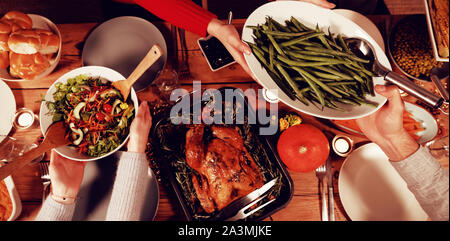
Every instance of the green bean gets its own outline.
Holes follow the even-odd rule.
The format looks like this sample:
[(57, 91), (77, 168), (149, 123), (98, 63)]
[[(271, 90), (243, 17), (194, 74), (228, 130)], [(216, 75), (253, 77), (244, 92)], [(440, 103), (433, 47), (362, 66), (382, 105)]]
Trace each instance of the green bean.
[(369, 63), (369, 60), (362, 59), (356, 56), (351, 54), (338, 51), (330, 49), (323, 48), (311, 47), (308, 46), (304, 48), (307, 50), (309, 50), (319, 52), (327, 53), (339, 56), (344, 56), (356, 61), (364, 63)]
[(324, 84), (312, 75), (306, 71), (300, 68), (296, 67), (291, 67), (295, 70), (301, 74), (303, 78), (308, 78), (315, 82), (318, 85), (323, 89), (329, 93), (339, 98), (343, 97), (342, 96), (334, 91), (325, 84)]
[(348, 85), (354, 85), (358, 83), (354, 81), (339, 81), (337, 82), (328, 82), (327, 85), (329, 86), (333, 86)]
[(270, 45), (269, 48), (269, 65), (272, 70), (274, 65), (274, 63), (273, 65), (274, 57), (274, 49), (273, 45)]
[(313, 33), (303, 36), (296, 38), (292, 40), (281, 43), (280, 46), (285, 47), (292, 45), (294, 45), (308, 39), (323, 35), (325, 34), (321, 32), (318, 33)]
[(344, 51), (348, 53), (352, 53), (348, 48), (347, 44), (345, 42), (340, 34), (338, 34), (337, 37), (338, 41), (344, 50)]
[(291, 16), (291, 21), (300, 31), (304, 30), (302, 31), (310, 31), (314, 29), (308, 28), (308, 27), (304, 25), (295, 18), (296, 17)]
[(325, 101), (323, 95), (319, 90), (313, 80), (308, 77), (307, 76), (305, 71), (304, 71), (300, 68), (294, 68), (296, 67), (292, 68), (300, 73), (300, 74), (310, 87), (316, 94), (318, 98), (321, 105), (322, 105), (322, 109), (325, 105)]
[(311, 31), (307, 32), (284, 32), (276, 31), (262, 30), (263, 33), (274, 36), (281, 36), (292, 37), (296, 37), (306, 35), (314, 32)]
[(287, 64), (293, 66), (308, 67), (315, 66), (332, 65), (336, 64), (340, 64), (344, 63), (343, 61), (339, 60), (332, 60), (320, 62), (311, 62), (299, 61), (291, 60), (282, 56), (277, 56), (278, 59)]
[(317, 61), (321, 61), (323, 62), (335, 60), (334, 58), (319, 57), (317, 56), (312, 55), (308, 55), (293, 51), (288, 51), (287, 54), (293, 57), (306, 60)]
[(344, 96), (349, 97), (351, 97), (351, 94), (347, 93), (344, 89), (343, 91), (343, 88), (339, 88), (343, 86), (333, 86), (333, 88), (332, 86), (333, 90), (339, 93)]
[(285, 26), (284, 26), (272, 18), (271, 17), (267, 17), (266, 19), (268, 23), (273, 25), (276, 28), (274, 29), (282, 30), (286, 32), (290, 32), (289, 28), (288, 28)]
[(308, 103), (304, 98), (304, 97), (300, 91), (297, 84), (293, 81), (289, 75), (283, 68), (279, 63), (274, 64), (286, 80), (290, 86), (294, 91), (296, 93), (299, 100), (306, 105), (308, 105)]
[(317, 66), (313, 68), (320, 70), (324, 72), (327, 72), (333, 75), (338, 76), (343, 79), (345, 80), (349, 80), (353, 79), (352, 77), (348, 75), (338, 71), (334, 70), (333, 69), (322, 66)]
[[(277, 43), (271, 35), (266, 35), (269, 39), (272, 44), (277, 52), (281, 55), (283, 56), (287, 56), (286, 55), (284, 52)], [(263, 29), (266, 30), (267, 30), (267, 26), (263, 26)]]

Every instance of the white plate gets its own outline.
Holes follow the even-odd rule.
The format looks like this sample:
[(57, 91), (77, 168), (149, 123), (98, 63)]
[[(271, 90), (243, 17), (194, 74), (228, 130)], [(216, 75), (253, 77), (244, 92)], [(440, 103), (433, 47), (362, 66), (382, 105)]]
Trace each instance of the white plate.
[(409, 190), (405, 182), (393, 167), (384, 153), (375, 143), (369, 143), (358, 148), (349, 155), (344, 162), (340, 170), (338, 181), (339, 195), (345, 210), (349, 217), (354, 221), (422, 221), (427, 219), (427, 216), (412, 193)]
[[(117, 170), (118, 159), (117, 155), (113, 155), (104, 159), (93, 162), (86, 163), (83, 180), (81, 184), (78, 196), (79, 200), (77, 201), (72, 221), (105, 221), (106, 215), (111, 197)], [(146, 192), (144, 205), (139, 221), (152, 221), (156, 215), (159, 204), (159, 187), (157, 179), (151, 168), (148, 168), (148, 174), (143, 181), (143, 183), (148, 182)]]
[[(421, 123), (421, 126), (424, 130), (415, 134), (419, 136), (418, 143), (423, 144), (433, 139), (437, 134), (438, 130), (438, 126), (436, 121), (434, 117), (427, 111), (421, 107), (414, 104), (408, 102), (404, 102), (406, 110), (413, 115), (412, 118), (417, 121)], [(335, 122), (333, 124), (345, 131), (351, 134), (355, 134), (364, 136), (364, 133), (357, 131), (345, 126)]]
[(363, 15), (355, 11), (354, 11), (347, 9), (333, 9), (332, 11), (341, 15), (352, 21), (362, 28), (365, 31), (372, 37), (381, 48), (384, 52), (385, 50), (385, 46), (383, 38), (378, 28), (370, 19)]
[[(376, 54), (381, 64), (390, 69), (392, 69), (387, 57), (381, 48), (371, 36), (355, 23), (348, 19), (331, 10), (322, 8), (309, 3), (293, 1), (275, 1), (263, 5), (254, 11), (248, 18), (245, 23), (242, 36), (243, 41), (253, 42), (252, 30), (246, 27), (265, 23), (265, 16), (270, 16), (275, 20), (281, 23), (293, 16), (306, 25), (310, 27), (315, 27), (317, 23), (322, 30), (327, 31), (330, 26), (330, 31), (335, 34), (339, 33), (346, 37), (359, 37), (367, 40), (374, 46)], [(297, 100), (291, 100), (276, 84), (270, 77), (267, 72), (261, 65), (253, 54), (244, 56), (252, 72), (264, 88), (270, 90), (278, 90), (278, 96), (281, 101), (291, 107), (299, 111), (318, 117), (329, 119), (352, 119), (364, 117), (376, 111), (386, 102), (386, 98), (377, 94), (375, 97), (367, 96), (368, 100), (378, 103), (378, 108), (363, 106), (338, 105), (347, 111), (337, 111), (326, 107), (322, 112), (311, 103), (308, 107)], [(374, 79), (374, 84), (385, 84), (384, 78), (378, 77)]]
[(412, 114), (412, 118), (421, 123), (421, 127), (425, 130), (420, 132), (416, 133), (419, 137), (418, 143), (422, 144), (427, 142), (433, 139), (437, 134), (438, 130), (438, 126), (436, 121), (434, 117), (426, 110), (414, 104), (407, 102), (405, 102), (405, 108), (408, 112)]
[[(56, 25), (51, 21), (43, 16), (32, 14), (27, 14), (32, 20), (32, 28), (39, 29), (49, 30), (58, 36), (60, 40), (59, 44), (59, 48), (55, 58), (50, 59), (50, 67), (40, 74), (35, 77), (34, 80), (37, 80), (46, 76), (50, 74), (55, 68), (58, 64), (61, 56), (61, 52), (62, 40), (60, 32)], [(22, 81), (29, 81), (26, 79), (21, 79), (13, 77), (10, 75), (7, 69), (0, 69), (0, 79), (7, 81), (17, 82)]]
[(163, 36), (159, 30), (151, 23), (138, 17), (125, 16), (115, 18), (107, 21), (95, 28), (89, 35), (84, 45), (82, 53), (82, 60), (83, 66), (104, 66), (115, 70), (125, 76), (129, 76), (154, 44), (158, 44), (163, 50), (163, 55), (134, 83), (133, 88), (138, 92), (149, 86), (157, 77), (159, 73), (165, 66), (167, 59), (167, 47)]
[[(54, 101), (53, 96), (56, 90), (55, 84), (59, 82), (66, 83), (68, 79), (83, 74), (87, 76), (98, 77), (106, 79), (112, 82), (126, 79), (122, 75), (114, 70), (105, 67), (95, 66), (88, 66), (75, 69), (65, 74), (55, 81), (50, 87), (47, 92), (45, 96), (46, 101)], [(126, 139), (115, 149), (107, 154), (99, 157), (93, 157), (83, 154), (79, 153), (74, 147), (66, 146), (55, 148), (56, 152), (64, 157), (74, 160), (81, 161), (92, 161), (100, 159), (112, 154), (117, 151), (128, 141), (129, 134)], [(40, 112), (39, 114), (41, 131), (44, 136), (48, 128), (53, 122), (52, 117), (48, 109), (45, 101), (41, 102)], [(137, 96), (133, 88), (132, 88), (130, 93), (130, 97), (133, 102), (135, 109), (135, 116), (138, 112), (138, 101)]]
[(12, 128), (13, 124), (13, 119), (15, 114), (16, 108), (16, 103), (15, 98), (11, 90), (7, 84), (1, 80), (0, 81), (0, 114), (1, 112), (0, 119), (0, 143), (3, 141), (4, 137), (8, 135)]

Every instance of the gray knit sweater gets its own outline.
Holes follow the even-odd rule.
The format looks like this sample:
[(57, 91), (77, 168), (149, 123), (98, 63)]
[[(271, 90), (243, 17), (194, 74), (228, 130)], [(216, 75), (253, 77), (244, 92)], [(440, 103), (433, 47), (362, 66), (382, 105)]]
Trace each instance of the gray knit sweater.
[[(148, 175), (148, 163), (145, 154), (128, 152), (118, 152), (119, 160), (110, 203), (107, 211), (106, 220), (124, 221), (126, 220), (135, 221), (140, 219), (141, 212), (144, 205), (145, 197), (144, 197), (147, 186), (145, 177)], [(68, 205), (61, 204), (55, 201), (49, 195), (44, 202), (35, 220), (40, 221), (71, 221), (75, 210), (76, 203)]]

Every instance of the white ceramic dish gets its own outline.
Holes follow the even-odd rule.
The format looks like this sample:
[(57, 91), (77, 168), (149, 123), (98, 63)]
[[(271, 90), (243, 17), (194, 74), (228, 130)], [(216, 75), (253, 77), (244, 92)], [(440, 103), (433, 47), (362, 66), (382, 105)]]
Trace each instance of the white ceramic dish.
[[(327, 31), (330, 26), (330, 31), (335, 34), (339, 33), (346, 37), (359, 37), (367, 40), (374, 46), (376, 54), (381, 64), (390, 69), (391, 67), (387, 57), (381, 48), (371, 36), (355, 23), (348, 19), (328, 9), (321, 8), (309, 3), (293, 1), (275, 1), (263, 5), (254, 11), (248, 18), (245, 23), (242, 35), (243, 40), (253, 43), (252, 30), (246, 27), (265, 23), (265, 16), (270, 16), (275, 20), (281, 23), (293, 16), (306, 25), (313, 28), (317, 23), (320, 28)], [(356, 107), (348, 105), (338, 105), (347, 111), (337, 111), (326, 107), (323, 111), (311, 104), (307, 106), (297, 100), (291, 100), (276, 84), (270, 77), (267, 72), (261, 65), (255, 56), (251, 55), (244, 55), (247, 63), (260, 84), (266, 89), (271, 90), (278, 90), (278, 97), (282, 102), (299, 111), (318, 117), (328, 119), (352, 119), (364, 117), (374, 112), (386, 102), (386, 98), (378, 94), (374, 97), (367, 95), (367, 99), (378, 104), (377, 108), (365, 106), (360, 106)], [(373, 84), (385, 84), (384, 78), (376, 77)]]
[(156, 26), (144, 19), (131, 16), (124, 16), (111, 19), (101, 24), (92, 31), (87, 38), (82, 51), (82, 62), (83, 66), (104, 66), (115, 70), (125, 76), (129, 76), (154, 44), (158, 44), (163, 50), (163, 55), (137, 80), (133, 86), (136, 92), (138, 92), (148, 87), (159, 75), (160, 71), (164, 69), (168, 57), (167, 50), (167, 46), (163, 36)]
[(379, 30), (378, 28), (370, 19), (363, 15), (357, 12), (347, 9), (333, 9), (332, 11), (341, 15), (354, 22), (371, 36), (381, 48), (384, 52), (385, 50), (385, 44), (382, 35)]
[[(84, 177), (83, 178), (78, 195), (79, 200), (77, 201), (74, 212), (73, 221), (105, 221), (106, 215), (111, 198), (118, 162), (118, 154), (115, 155), (112, 155), (104, 159), (93, 162), (88, 162), (85, 167)], [(145, 192), (145, 199), (139, 221), (152, 221), (156, 215), (159, 204), (160, 195), (158, 182), (156, 177), (151, 168), (148, 168), (148, 175), (141, 181), (147, 187), (140, 189)]]
[[(408, 112), (412, 114), (413, 119), (421, 123), (421, 126), (424, 130), (415, 134), (419, 136), (418, 143), (423, 144), (433, 139), (437, 134), (438, 130), (438, 126), (436, 121), (434, 117), (427, 111), (421, 107), (417, 105), (407, 102), (405, 102), (405, 108)], [(359, 135), (364, 136), (364, 133), (358, 131), (345, 126), (335, 122), (332, 123), (342, 130), (351, 134), (355, 134)]]
[(424, 4), (426, 13), (427, 24), (431, 42), (434, 56), (436, 60), (436, 61), (449, 62), (449, 58), (445, 58), (440, 56), (438, 52), (438, 47), (437, 42), (435, 36), (434, 29), (431, 17), (430, 7), (429, 4), (429, 0), (424, 0)]
[(8, 219), (7, 221), (13, 221), (21, 214), (22, 208), (21, 201), (19, 195), (12, 178), (13, 177), (9, 176), (4, 179), (4, 181), (6, 186), (8, 190), (9, 195), (11, 199), (13, 208), (12, 211), (11, 215)]
[(338, 181), (339, 195), (345, 210), (349, 217), (354, 221), (423, 221), (427, 219), (427, 216), (412, 193), (409, 190), (405, 182), (389, 162), (388, 158), (380, 148), (374, 143), (369, 143), (358, 148), (351, 153), (346, 159), (341, 167)]
[(421, 123), (421, 127), (425, 130), (420, 132), (416, 133), (419, 137), (418, 143), (422, 144), (427, 142), (433, 139), (437, 135), (438, 129), (437, 121), (435, 119), (428, 111), (417, 105), (407, 102), (405, 102), (405, 108), (408, 112), (412, 114), (412, 118)]
[[(36, 76), (33, 80), (37, 80), (46, 76), (50, 74), (55, 68), (58, 64), (61, 56), (61, 52), (62, 40), (60, 31), (54, 23), (48, 19), (42, 16), (33, 14), (26, 14), (31, 18), (33, 23), (32, 28), (40, 29), (49, 30), (58, 36), (60, 40), (58, 51), (55, 58), (50, 59), (50, 67), (40, 74)], [(23, 81), (30, 81), (26, 79), (21, 79), (13, 77), (10, 75), (7, 69), (0, 69), (0, 79), (7, 81), (12, 81), (16, 82)]]
[[(75, 69), (67, 73), (62, 76), (51, 85), (47, 92), (45, 96), (45, 101), (53, 101), (53, 94), (56, 90), (55, 84), (59, 82), (66, 83), (68, 79), (83, 74), (87, 76), (98, 77), (106, 79), (112, 82), (125, 79), (122, 75), (114, 70), (105, 67), (95, 66), (88, 66)], [(102, 156), (98, 157), (91, 157), (84, 154), (78, 153), (74, 147), (66, 146), (56, 148), (57, 153), (69, 159), (80, 161), (93, 161), (110, 155), (120, 149), (127, 141), (129, 136), (114, 150)], [(39, 117), (40, 117), (40, 122), (41, 132), (45, 135), (47, 129), (52, 123), (52, 115), (50, 115), (47, 106), (44, 101), (41, 105)], [(138, 112), (138, 105), (139, 105), (136, 93), (133, 88), (130, 93), (130, 97), (133, 102), (135, 109), (135, 116)]]
[(0, 106), (0, 143), (3, 141), (4, 137), (8, 135), (11, 130), (13, 126), (13, 121), (16, 110), (16, 103), (15, 98), (11, 90), (7, 84), (1, 80), (0, 81), (0, 103), (2, 103)]

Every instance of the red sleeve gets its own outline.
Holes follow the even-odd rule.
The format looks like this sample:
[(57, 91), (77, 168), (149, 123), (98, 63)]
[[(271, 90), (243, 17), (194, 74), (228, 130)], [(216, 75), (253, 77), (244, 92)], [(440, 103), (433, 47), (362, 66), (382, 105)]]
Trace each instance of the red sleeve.
[(201, 36), (207, 36), (207, 27), (209, 23), (213, 18), (217, 18), (217, 16), (210, 12), (202, 8), (194, 3), (190, 0), (135, 0), (136, 3), (150, 12), (162, 19), (176, 26), (197, 34)]

